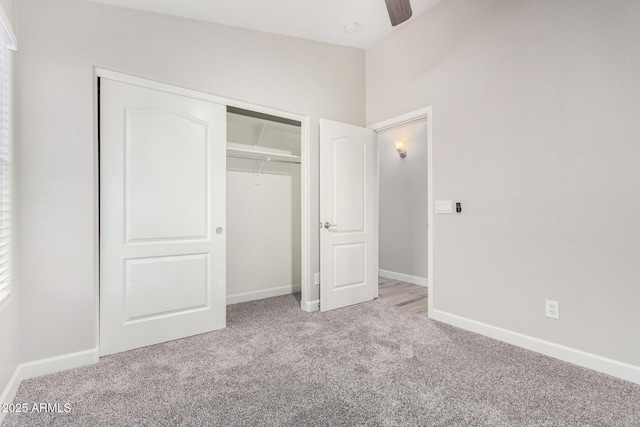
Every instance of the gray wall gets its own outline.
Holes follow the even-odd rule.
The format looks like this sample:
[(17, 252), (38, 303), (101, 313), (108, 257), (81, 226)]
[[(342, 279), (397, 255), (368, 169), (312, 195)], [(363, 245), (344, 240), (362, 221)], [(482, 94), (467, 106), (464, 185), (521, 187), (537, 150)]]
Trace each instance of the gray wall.
[[(640, 126), (637, 119), (640, 114), (640, 2), (632, 0), (603, 1), (599, 0), (446, 0), (367, 51), (367, 123), (373, 123), (432, 104), (433, 113), (435, 199), (463, 201), (462, 215), (435, 215), (434, 309), (640, 366), (640, 352), (638, 302), (640, 298)], [(544, 298), (559, 300), (561, 318), (558, 322), (544, 317)]]
[[(16, 257), (13, 257), (13, 261), (11, 276), (11, 289), (12, 293), (9, 298), (0, 303), (0, 321), (2, 341), (0, 353), (0, 393), (1, 395), (15, 371), (19, 363), (19, 297), (20, 289), (17, 270)], [(12, 26), (15, 31), (14, 20), (13, 0), (1, 0), (0, 5), (5, 13), (9, 21), (7, 24)], [(12, 251), (15, 251), (17, 247), (16, 242), (17, 216), (14, 212), (12, 227), (13, 245)], [(14, 126), (14, 145), (16, 145), (13, 155), (15, 160), (17, 147), (16, 140), (15, 124)], [(14, 190), (14, 207), (15, 205), (15, 194), (16, 180), (14, 176), (14, 180), (13, 184)], [(0, 414), (0, 420), (2, 419), (4, 414)], [(12, 55), (15, 63), (15, 54)], [(14, 111), (14, 124), (15, 122), (15, 109)], [(15, 175), (15, 162), (14, 163), (14, 175)]]
[[(201, 22), (98, 5), (78, 0), (22, 0), (17, 5), (20, 44), (19, 69), (20, 126), (21, 138), (20, 167), (22, 290), (23, 301), (21, 317), (21, 358), (25, 362), (92, 348), (96, 345), (97, 264), (95, 167), (94, 66), (99, 66), (213, 94), (311, 116), (311, 153), (318, 153), (318, 119), (322, 117), (364, 126), (364, 51), (355, 49), (239, 29)], [(317, 235), (311, 241), (312, 273), (318, 270), (319, 260)], [(312, 224), (318, 223), (318, 193), (311, 193)], [(312, 188), (318, 188), (318, 163), (312, 163)], [(312, 297), (317, 297), (317, 287), (313, 287)]]
[[(378, 133), (379, 157), (379, 208), (379, 269), (415, 276), (427, 279), (427, 121), (418, 122)], [(407, 156), (401, 159), (395, 147), (395, 140), (405, 141)]]

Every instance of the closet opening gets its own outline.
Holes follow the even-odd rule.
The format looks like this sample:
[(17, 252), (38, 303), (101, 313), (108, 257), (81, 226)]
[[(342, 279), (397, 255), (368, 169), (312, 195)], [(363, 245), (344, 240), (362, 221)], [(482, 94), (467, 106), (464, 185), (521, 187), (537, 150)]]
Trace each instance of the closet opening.
[(227, 113), (226, 229), (227, 241), (226, 277), (227, 305), (277, 296), (301, 292), (302, 236), (302, 197), (301, 174), (302, 122), (253, 111), (227, 106)]

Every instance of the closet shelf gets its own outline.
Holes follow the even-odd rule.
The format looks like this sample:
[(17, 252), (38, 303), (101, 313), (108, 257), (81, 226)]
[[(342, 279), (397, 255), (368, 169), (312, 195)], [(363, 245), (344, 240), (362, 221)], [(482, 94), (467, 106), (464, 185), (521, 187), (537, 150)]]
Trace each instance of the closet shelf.
[(273, 161), (291, 163), (301, 163), (301, 157), (296, 155), (286, 154), (274, 152), (270, 152), (265, 150), (241, 149), (237, 148), (231, 148), (227, 147), (226, 152), (227, 152), (227, 156), (232, 157), (269, 161)]

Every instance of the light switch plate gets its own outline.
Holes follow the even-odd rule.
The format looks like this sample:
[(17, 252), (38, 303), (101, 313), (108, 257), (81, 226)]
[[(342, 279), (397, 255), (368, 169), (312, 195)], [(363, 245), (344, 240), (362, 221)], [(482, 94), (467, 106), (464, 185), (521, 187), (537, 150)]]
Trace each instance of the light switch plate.
[(452, 203), (451, 199), (446, 201), (436, 201), (435, 204), (435, 213), (438, 214), (452, 213), (453, 211), (452, 207)]

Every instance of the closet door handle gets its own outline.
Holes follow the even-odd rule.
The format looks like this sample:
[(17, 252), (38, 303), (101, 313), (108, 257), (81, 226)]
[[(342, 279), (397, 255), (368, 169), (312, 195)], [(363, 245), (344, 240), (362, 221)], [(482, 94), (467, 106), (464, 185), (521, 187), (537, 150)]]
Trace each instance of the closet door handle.
[(339, 225), (335, 224), (330, 224), (329, 222), (325, 222), (324, 224), (324, 228), (326, 229), (330, 229), (332, 227), (336, 227)]
[(221, 227), (217, 227), (216, 230), (216, 234), (220, 235), (221, 234), (223, 233), (223, 228)]

